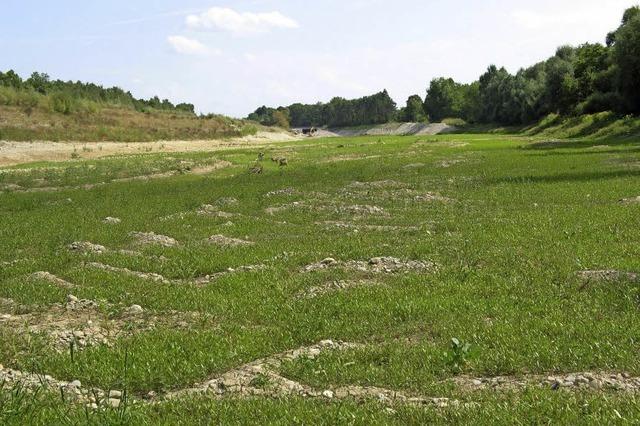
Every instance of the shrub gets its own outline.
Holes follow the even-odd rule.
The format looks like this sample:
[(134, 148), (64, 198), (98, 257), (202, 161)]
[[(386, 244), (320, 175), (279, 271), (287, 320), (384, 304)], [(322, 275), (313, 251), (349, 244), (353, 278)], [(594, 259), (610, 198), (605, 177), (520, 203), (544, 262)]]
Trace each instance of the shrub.
[(54, 94), (50, 96), (50, 107), (53, 111), (64, 114), (69, 114), (73, 111), (74, 103), (73, 99), (68, 95), (64, 93), (59, 93)]
[(442, 123), (452, 126), (459, 127), (464, 127), (468, 125), (468, 123), (464, 120), (460, 118), (446, 118), (442, 120)]

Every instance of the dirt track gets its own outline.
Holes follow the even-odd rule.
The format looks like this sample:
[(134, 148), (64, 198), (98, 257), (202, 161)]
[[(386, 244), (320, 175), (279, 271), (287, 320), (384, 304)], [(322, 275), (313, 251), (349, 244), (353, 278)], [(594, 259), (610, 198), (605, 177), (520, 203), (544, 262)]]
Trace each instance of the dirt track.
[(68, 161), (75, 157), (86, 159), (105, 157), (112, 155), (169, 152), (217, 151), (250, 146), (259, 146), (277, 142), (298, 140), (298, 138), (288, 133), (280, 132), (260, 132), (256, 135), (239, 138), (233, 138), (221, 140), (168, 141), (127, 143), (117, 142), (14, 142), (0, 141), (0, 167), (40, 161)]

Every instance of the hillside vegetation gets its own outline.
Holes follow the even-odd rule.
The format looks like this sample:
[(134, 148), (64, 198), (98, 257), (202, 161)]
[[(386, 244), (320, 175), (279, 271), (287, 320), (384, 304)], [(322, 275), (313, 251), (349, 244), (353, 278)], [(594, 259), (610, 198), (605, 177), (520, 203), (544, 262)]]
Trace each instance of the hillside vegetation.
[(117, 141), (124, 142), (178, 139), (211, 139), (252, 134), (258, 129), (250, 123), (218, 115), (195, 115), (193, 105), (184, 103), (175, 105), (168, 100), (154, 97), (148, 100), (138, 99), (119, 88), (105, 88), (91, 83), (52, 81), (47, 74), (34, 72), (26, 81), (13, 71), (0, 74), (0, 140), (28, 141), (33, 140), (65, 141)]

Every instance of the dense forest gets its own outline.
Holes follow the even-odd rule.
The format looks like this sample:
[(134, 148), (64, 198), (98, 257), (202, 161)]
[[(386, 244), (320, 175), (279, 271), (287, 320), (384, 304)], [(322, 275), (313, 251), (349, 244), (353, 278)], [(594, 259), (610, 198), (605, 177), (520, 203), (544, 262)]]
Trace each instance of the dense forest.
[(76, 112), (92, 112), (101, 106), (111, 106), (127, 108), (142, 112), (153, 111), (167, 111), (194, 114), (194, 108), (192, 104), (182, 103), (175, 105), (168, 100), (160, 100), (157, 96), (147, 100), (135, 98), (130, 92), (126, 92), (118, 87), (106, 88), (95, 84), (69, 81), (53, 80), (45, 73), (34, 72), (28, 79), (23, 79), (12, 70), (5, 72), (0, 72), (0, 105), (23, 107), (28, 112), (37, 106), (52, 111), (65, 114)]
[(295, 127), (312, 126), (328, 126), (335, 127), (352, 126), (368, 124), (379, 124), (388, 122), (394, 119), (397, 113), (395, 103), (386, 90), (374, 95), (352, 100), (348, 100), (339, 97), (333, 98), (330, 102), (325, 104), (321, 103), (306, 105), (298, 103), (285, 107), (275, 109), (264, 106), (259, 108), (253, 113), (249, 115), (248, 119), (256, 121), (264, 125), (276, 125), (287, 128), (289, 124)]
[(640, 6), (625, 10), (620, 27), (606, 35), (606, 44), (588, 43), (576, 47), (564, 46), (558, 48), (555, 55), (547, 60), (520, 70), (514, 75), (492, 64), (477, 81), (466, 84), (457, 82), (450, 78), (437, 78), (431, 81), (424, 102), (419, 95), (410, 96), (405, 107), (398, 110), (386, 90), (378, 94), (354, 100), (335, 98), (328, 103), (311, 105), (295, 104), (285, 107), (273, 108), (261, 107), (248, 117), (265, 125), (294, 126), (325, 126), (334, 127), (384, 123), (391, 121), (417, 122), (426, 120), (440, 121), (446, 118), (458, 118), (470, 123), (484, 123), (508, 125), (518, 125), (532, 123), (552, 113), (568, 116), (610, 111), (622, 114), (640, 114)]

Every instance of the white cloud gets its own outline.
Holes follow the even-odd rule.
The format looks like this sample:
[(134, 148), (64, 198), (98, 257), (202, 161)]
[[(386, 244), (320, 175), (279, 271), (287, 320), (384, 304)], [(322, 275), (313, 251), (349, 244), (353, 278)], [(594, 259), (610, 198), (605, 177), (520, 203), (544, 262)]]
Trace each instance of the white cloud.
[(182, 36), (174, 35), (167, 38), (168, 42), (177, 53), (188, 55), (194, 55), (205, 56), (211, 54), (220, 54), (219, 50), (215, 50), (210, 49), (198, 40), (192, 39)]
[(220, 30), (230, 32), (237, 35), (245, 35), (265, 33), (273, 29), (292, 29), (299, 28), (299, 24), (294, 20), (277, 11), (262, 13), (238, 12), (229, 8), (224, 8), (214, 7), (199, 15), (189, 15), (186, 19), (186, 24), (190, 29), (199, 30)]

